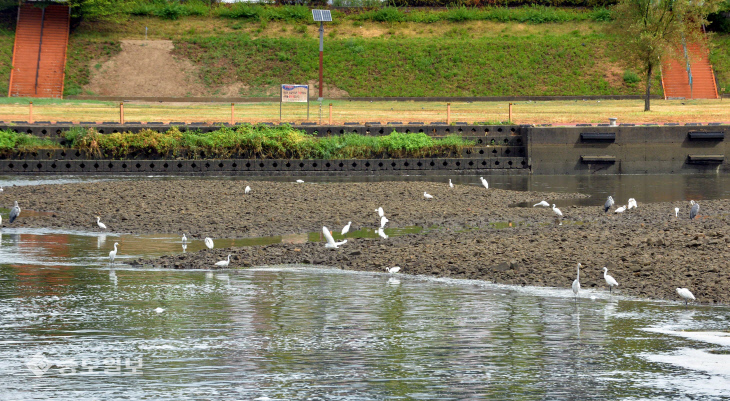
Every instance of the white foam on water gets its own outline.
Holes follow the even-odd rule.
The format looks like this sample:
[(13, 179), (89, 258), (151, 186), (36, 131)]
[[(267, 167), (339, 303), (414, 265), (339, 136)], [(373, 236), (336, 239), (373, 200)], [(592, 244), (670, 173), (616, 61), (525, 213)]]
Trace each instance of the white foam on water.
[[(730, 347), (730, 333), (713, 331), (678, 331), (665, 328), (643, 328), (642, 330), (654, 333), (664, 334), (682, 337), (688, 339), (722, 346), (726, 347)], [(728, 357), (728, 370), (730, 373), (730, 354)]]

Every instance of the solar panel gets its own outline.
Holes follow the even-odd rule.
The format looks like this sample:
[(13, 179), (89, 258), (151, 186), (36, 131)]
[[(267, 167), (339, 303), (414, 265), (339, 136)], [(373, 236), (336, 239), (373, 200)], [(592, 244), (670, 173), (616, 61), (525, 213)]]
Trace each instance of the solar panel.
[(313, 9), (312, 12), (313, 17), (315, 22), (332, 22), (331, 11), (329, 10), (321, 10)]

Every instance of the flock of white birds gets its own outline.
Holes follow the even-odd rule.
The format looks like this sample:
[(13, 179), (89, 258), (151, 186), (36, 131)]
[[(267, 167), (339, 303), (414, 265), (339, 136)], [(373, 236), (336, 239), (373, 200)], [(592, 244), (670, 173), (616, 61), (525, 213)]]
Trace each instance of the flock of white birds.
[[(335, 241), (330, 230), (326, 226), (322, 226), (322, 233), (326, 241), (325, 248), (335, 249), (347, 243), (347, 240)], [(378, 207), (375, 211), (380, 219), (380, 224), (376, 231), (381, 238), (388, 239), (384, 231), (386, 225), (389, 221), (386, 216), (382, 207)], [(614, 213), (621, 213), (638, 207), (635, 198), (629, 198), (626, 205), (615, 208)], [(694, 296), (688, 288), (676, 288), (677, 294), (685, 300), (685, 306), (689, 300), (695, 301)], [(603, 274), (611, 294), (613, 287), (618, 286), (618, 282), (609, 274), (607, 267), (603, 267)], [(571, 285), (576, 301), (580, 288), (580, 270), (582, 266), (579, 262), (577, 268), (577, 276)], [(695, 219), (699, 211), (699, 204), (691, 199), (690, 219)], [(16, 200), (9, 218), (11, 223), (19, 216), (20, 209)], [(114, 242), (114, 250), (109, 252), (109, 259), (112, 266), (117, 254), (118, 243)], [(226, 260), (222, 260), (215, 263), (215, 267), (229, 267), (231, 254), (229, 254)], [(604, 205), (604, 213), (608, 211), (615, 203), (612, 196), (608, 196), (607, 200)], [(398, 273), (402, 267), (397, 266), (393, 267), (384, 267), (385, 271), (389, 273)], [(203, 240), (207, 248), (212, 249), (214, 245), (212, 238), (207, 237)], [(341, 235), (345, 235), (349, 232), (352, 222), (348, 221), (341, 231)], [(562, 212), (552, 203), (552, 208), (558, 219), (563, 217)], [(107, 229), (106, 225), (100, 221), (100, 216), (96, 216), (98, 226), (103, 230)], [(547, 201), (544, 200), (532, 206), (551, 207)], [(183, 232), (182, 239), (183, 252), (187, 247), (187, 237)], [(490, 189), (487, 180), (480, 176), (481, 183), (486, 189)], [(422, 194), (427, 201), (435, 198), (426, 192)], [(250, 186), (245, 186), (244, 194), (249, 194), (251, 190)], [(678, 217), (680, 209), (674, 208), (675, 217)], [(449, 187), (454, 189), (454, 183), (449, 179)], [(305, 183), (300, 178), (295, 183)], [(0, 224), (2, 221), (0, 216)]]

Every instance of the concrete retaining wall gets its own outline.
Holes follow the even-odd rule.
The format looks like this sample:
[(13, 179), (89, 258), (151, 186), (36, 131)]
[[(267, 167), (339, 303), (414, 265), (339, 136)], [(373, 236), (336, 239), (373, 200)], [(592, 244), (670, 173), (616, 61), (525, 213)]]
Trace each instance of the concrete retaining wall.
[(531, 127), (526, 130), (528, 141), (528, 163), (533, 174), (646, 174), (691, 173), (711, 171), (728, 171), (726, 136), (730, 131), (728, 126), (693, 126), (684, 126), (550, 127)]

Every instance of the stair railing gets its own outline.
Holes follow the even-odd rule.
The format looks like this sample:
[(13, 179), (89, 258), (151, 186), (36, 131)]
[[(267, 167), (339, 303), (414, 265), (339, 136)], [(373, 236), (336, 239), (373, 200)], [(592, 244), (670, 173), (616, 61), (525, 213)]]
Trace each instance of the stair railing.
[(690, 61), (689, 59), (688, 52), (685, 40), (684, 41), (684, 37), (682, 40), (684, 55), (686, 62), (686, 68), (688, 76), (688, 80), (690, 88), (690, 99), (693, 99), (693, 78), (692, 74)]

